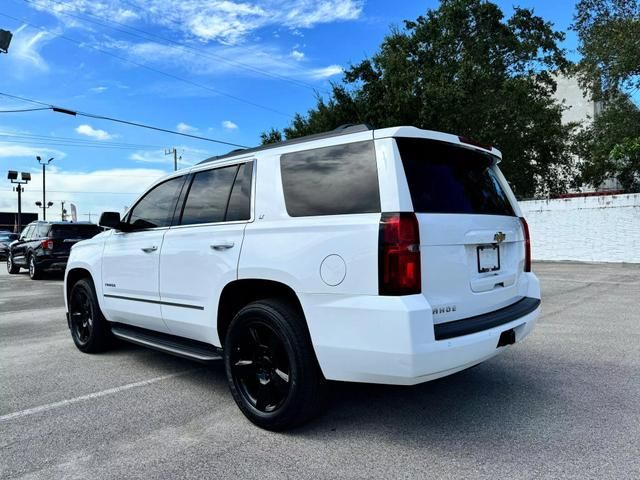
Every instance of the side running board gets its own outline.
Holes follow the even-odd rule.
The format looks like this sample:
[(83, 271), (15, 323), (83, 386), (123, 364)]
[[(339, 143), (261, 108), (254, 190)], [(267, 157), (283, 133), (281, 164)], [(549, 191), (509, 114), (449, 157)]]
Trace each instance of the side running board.
[(125, 341), (155, 349), (164, 352), (178, 356), (202, 362), (210, 362), (222, 359), (222, 349), (206, 343), (136, 327), (118, 323), (113, 323), (111, 329), (114, 336)]

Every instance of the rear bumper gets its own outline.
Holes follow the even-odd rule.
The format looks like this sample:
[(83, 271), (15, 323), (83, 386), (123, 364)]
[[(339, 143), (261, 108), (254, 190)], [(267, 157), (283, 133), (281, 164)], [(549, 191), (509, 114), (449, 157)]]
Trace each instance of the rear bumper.
[[(324, 376), (331, 380), (406, 385), (413, 385), (449, 375), (483, 362), (508, 348), (497, 346), (502, 333), (513, 328), (516, 343), (520, 342), (531, 332), (541, 312), (539, 298), (525, 297), (511, 306), (488, 314), (459, 321), (459, 325), (468, 322), (465, 328), (482, 323), (482, 329), (447, 338), (436, 339), (436, 333), (440, 327), (434, 325), (430, 307), (421, 295), (404, 297), (348, 297), (328, 302), (324, 299), (317, 299), (317, 303), (305, 309), (315, 351)], [(530, 293), (539, 295), (537, 280), (532, 276), (536, 284)], [(511, 316), (505, 315), (505, 310), (511, 311)]]

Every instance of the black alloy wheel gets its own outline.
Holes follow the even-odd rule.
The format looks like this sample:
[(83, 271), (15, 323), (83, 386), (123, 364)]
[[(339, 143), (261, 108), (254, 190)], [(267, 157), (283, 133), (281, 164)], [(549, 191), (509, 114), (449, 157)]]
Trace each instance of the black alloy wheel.
[(91, 339), (93, 328), (93, 313), (90, 299), (88, 293), (85, 289), (78, 288), (73, 290), (71, 295), (69, 308), (70, 312), (70, 321), (73, 338), (81, 345), (86, 345)]
[(69, 325), (71, 332), (72, 338), (78, 349), (86, 353), (93, 353), (105, 350), (110, 345), (111, 337), (111, 332), (107, 322), (102, 313), (96, 298), (95, 290), (92, 281), (88, 278), (80, 280), (73, 285), (69, 298)]
[(13, 259), (11, 254), (9, 254), (7, 258), (7, 270), (9, 274), (15, 274), (19, 273), (20, 269), (21, 268), (13, 263)]
[(226, 333), (224, 348), (225, 367), (229, 386), (237, 405), (247, 418), (259, 427), (275, 431), (288, 429), (308, 421), (321, 411), (325, 401), (326, 383), (317, 362), (303, 313), (296, 305), (283, 299), (266, 299), (251, 303), (242, 308), (234, 318)]
[(290, 375), (291, 369), (288, 355), (282, 340), (277, 332), (270, 326), (259, 319), (255, 319), (244, 325), (238, 334), (236, 346), (231, 353), (231, 368), (236, 386), (245, 400), (258, 410), (265, 413), (274, 411), (283, 405), (290, 392)]

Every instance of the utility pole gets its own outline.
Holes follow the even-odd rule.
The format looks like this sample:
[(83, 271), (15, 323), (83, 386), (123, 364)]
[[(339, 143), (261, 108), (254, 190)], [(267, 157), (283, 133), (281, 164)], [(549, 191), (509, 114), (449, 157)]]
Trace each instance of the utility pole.
[[(40, 156), (36, 156), (38, 163), (42, 165), (43, 184), (42, 191), (42, 204), (43, 206), (47, 205), (46, 200), (46, 179), (45, 175), (46, 169), (45, 171), (46, 166), (50, 164), (50, 162), (54, 160), (54, 158), (51, 158), (47, 161), (42, 160)], [(43, 208), (43, 220), (46, 220), (46, 208)]]
[(177, 153), (177, 149), (174, 147), (170, 148), (172, 149), (165, 149), (165, 155), (173, 155), (174, 159), (174, 171), (177, 171), (178, 167), (178, 160), (181, 160), (181, 157), (178, 157)]
[(10, 170), (7, 177), (11, 182), (13, 184), (18, 184), (14, 189), (18, 194), (18, 205), (17, 232), (14, 233), (21, 233), (21, 194), (24, 190), (23, 185), (28, 183), (31, 179), (31, 174), (28, 172), (21, 172), (21, 181), (18, 180), (18, 172)]

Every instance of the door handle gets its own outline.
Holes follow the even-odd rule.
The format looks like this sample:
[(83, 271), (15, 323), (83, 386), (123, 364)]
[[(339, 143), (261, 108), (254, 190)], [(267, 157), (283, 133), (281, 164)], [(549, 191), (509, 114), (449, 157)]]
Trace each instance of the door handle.
[(142, 251), (146, 253), (149, 253), (157, 251), (158, 247), (154, 245), (154, 246), (149, 247), (145, 247), (141, 248)]
[(222, 242), (209, 245), (212, 249), (220, 251), (232, 248), (234, 246), (234, 242), (230, 241), (224, 241)]

